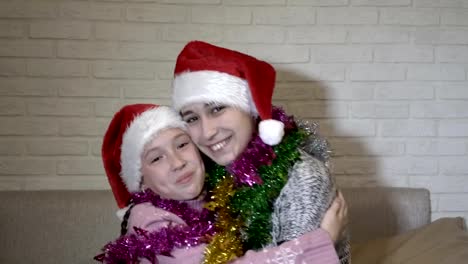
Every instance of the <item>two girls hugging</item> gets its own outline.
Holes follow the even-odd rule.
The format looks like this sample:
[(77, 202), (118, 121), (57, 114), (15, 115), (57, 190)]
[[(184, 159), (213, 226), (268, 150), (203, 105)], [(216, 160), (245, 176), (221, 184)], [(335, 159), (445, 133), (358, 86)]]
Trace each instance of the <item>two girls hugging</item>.
[(279, 108), (272, 106), (272, 96), (275, 84), (275, 70), (270, 64), (245, 54), (199, 41), (192, 41), (187, 44), (177, 58), (173, 86), (173, 107), (144, 104), (125, 105), (114, 116), (104, 137), (102, 152), (103, 163), (112, 191), (123, 216), (121, 236), (103, 247), (102, 253), (94, 258), (104, 263), (310, 263), (350, 263), (349, 240), (346, 229), (348, 219), (346, 203), (329, 172), (327, 164), (329, 154), (327, 142), (317, 135), (316, 126), (307, 122), (297, 121)]

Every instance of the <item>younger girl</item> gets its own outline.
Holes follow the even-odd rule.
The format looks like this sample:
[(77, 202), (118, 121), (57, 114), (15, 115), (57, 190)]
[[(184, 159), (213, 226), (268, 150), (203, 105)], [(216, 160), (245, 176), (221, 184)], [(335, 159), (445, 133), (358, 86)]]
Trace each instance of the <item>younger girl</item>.
[[(186, 132), (185, 126), (178, 114), (168, 107), (148, 104), (125, 105), (113, 118), (104, 137), (102, 152), (104, 167), (118, 206), (126, 211), (122, 227), (122, 236), (104, 246), (102, 255), (96, 256), (96, 260), (107, 263), (203, 263), (205, 251), (209, 249), (211, 239), (216, 233), (213, 214), (204, 208), (208, 195), (204, 189), (205, 171), (202, 159), (197, 149)], [(249, 263), (275, 263), (286, 258), (289, 262), (279, 263), (337, 263), (338, 259), (333, 245), (338, 239), (346, 223), (347, 207), (340, 195), (325, 217), (320, 228), (281, 245), (260, 252), (248, 251), (246, 255), (231, 262), (236, 264)]]

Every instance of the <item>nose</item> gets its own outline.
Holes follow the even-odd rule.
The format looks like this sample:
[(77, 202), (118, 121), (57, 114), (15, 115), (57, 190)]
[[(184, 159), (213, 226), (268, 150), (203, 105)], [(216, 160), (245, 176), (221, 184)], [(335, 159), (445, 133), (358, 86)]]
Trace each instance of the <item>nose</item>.
[(202, 127), (202, 135), (204, 139), (208, 141), (212, 139), (217, 133), (217, 128), (215, 120), (208, 118), (203, 118), (201, 119)]
[(183, 169), (186, 165), (186, 161), (179, 153), (175, 152), (173, 152), (171, 156), (170, 154), (170, 160), (171, 168), (175, 171)]

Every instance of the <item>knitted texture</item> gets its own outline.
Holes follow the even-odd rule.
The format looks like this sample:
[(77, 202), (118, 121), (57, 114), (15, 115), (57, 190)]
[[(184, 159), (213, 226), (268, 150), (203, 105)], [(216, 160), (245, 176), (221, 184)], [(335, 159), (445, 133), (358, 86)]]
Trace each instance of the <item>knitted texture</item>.
[[(274, 209), (272, 216), (272, 236), (273, 240), (272, 247), (282, 242), (294, 239), (308, 232), (319, 228), (322, 218), (336, 196), (336, 185), (334, 180), (331, 176), (324, 162), (316, 158), (301, 150), (301, 161), (297, 162), (289, 171), (289, 179), (275, 202)], [(345, 264), (351, 263), (349, 237), (347, 237), (337, 243), (337, 251), (340, 263)]]

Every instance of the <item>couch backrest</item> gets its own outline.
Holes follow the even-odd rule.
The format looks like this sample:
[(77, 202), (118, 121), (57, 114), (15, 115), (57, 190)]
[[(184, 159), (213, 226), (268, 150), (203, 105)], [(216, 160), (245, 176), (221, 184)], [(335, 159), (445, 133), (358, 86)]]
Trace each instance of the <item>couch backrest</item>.
[(120, 228), (120, 224), (115, 214), (116, 207), (111, 191), (2, 191), (0, 195), (0, 263), (82, 263), (95, 263), (92, 258), (106, 242), (118, 236)]
[(351, 241), (355, 243), (402, 233), (409, 230), (417, 228), (429, 223), (431, 219), (431, 213), (430, 194), (427, 189), (406, 188), (378, 187), (364, 188), (347, 188), (343, 189), (344, 196), (349, 205), (349, 210), (351, 237)]
[[(31, 264), (72, 263), (98, 263), (91, 260), (105, 243), (116, 238), (120, 231), (120, 223), (115, 214), (117, 208), (111, 191), (88, 191), (0, 191), (0, 263), (27, 263)], [(430, 221), (430, 208), (429, 191), (422, 189), (392, 188), (351, 188), (342, 190), (349, 205), (351, 238), (352, 242), (359, 242), (374, 238), (391, 235), (422, 226)]]

